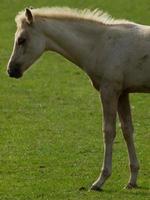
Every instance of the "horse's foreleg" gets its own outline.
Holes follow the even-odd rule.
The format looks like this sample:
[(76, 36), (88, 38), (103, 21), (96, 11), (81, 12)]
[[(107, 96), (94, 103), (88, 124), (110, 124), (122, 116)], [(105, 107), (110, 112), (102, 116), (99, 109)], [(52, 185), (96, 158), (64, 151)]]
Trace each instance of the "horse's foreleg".
[(137, 187), (136, 183), (137, 181), (137, 177), (139, 168), (139, 164), (137, 158), (134, 144), (133, 135), (133, 129), (131, 113), (130, 105), (129, 100), (129, 96), (128, 94), (124, 94), (120, 96), (118, 103), (118, 112), (120, 119), (122, 129), (125, 141), (126, 141), (127, 146), (129, 155), (130, 165), (131, 174), (129, 182), (127, 186), (127, 188), (130, 188)]
[(103, 110), (104, 124), (104, 158), (102, 170), (101, 174), (97, 180), (92, 186), (91, 189), (94, 190), (101, 190), (102, 185), (103, 185), (107, 178), (111, 175), (112, 167), (112, 151), (113, 143), (116, 133), (116, 117), (118, 101), (118, 96), (115, 91), (114, 91), (110, 89), (106, 88), (103, 90), (101, 90), (101, 97)]

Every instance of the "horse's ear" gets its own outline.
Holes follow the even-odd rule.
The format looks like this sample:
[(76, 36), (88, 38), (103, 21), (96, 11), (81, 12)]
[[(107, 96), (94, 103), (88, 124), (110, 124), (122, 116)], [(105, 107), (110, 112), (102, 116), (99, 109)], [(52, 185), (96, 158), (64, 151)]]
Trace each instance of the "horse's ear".
[(26, 19), (28, 24), (32, 24), (33, 23), (33, 19), (32, 12), (31, 13), (30, 9), (26, 8), (25, 13)]

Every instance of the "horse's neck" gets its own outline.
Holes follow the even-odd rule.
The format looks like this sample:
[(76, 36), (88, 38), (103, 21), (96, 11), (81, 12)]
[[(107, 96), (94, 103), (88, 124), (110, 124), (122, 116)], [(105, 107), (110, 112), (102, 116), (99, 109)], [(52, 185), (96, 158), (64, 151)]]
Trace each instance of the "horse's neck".
[(97, 42), (97, 38), (99, 40), (100, 36), (104, 31), (104, 27), (97, 24), (93, 22), (89, 22), (84, 20), (84, 22), (81, 21), (83, 20), (74, 20), (68, 19), (70, 20), (62, 19), (50, 19), (45, 21), (46, 24), (43, 24), (44, 27), (43, 27), (46, 38), (47, 36), (46, 43), (47, 50), (57, 51), (56, 52), (62, 55), (69, 60), (77, 65), (82, 68), (84, 68), (84, 63), (86, 62), (90, 55), (94, 46), (95, 46)]

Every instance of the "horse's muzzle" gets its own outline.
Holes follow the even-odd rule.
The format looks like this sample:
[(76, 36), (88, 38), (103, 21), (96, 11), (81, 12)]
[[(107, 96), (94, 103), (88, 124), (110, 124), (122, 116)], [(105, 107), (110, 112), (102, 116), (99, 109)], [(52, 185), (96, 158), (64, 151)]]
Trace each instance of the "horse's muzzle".
[(9, 76), (13, 78), (17, 78), (17, 79), (22, 77), (22, 74), (19, 68), (14, 68), (12, 69), (8, 69), (7, 71)]

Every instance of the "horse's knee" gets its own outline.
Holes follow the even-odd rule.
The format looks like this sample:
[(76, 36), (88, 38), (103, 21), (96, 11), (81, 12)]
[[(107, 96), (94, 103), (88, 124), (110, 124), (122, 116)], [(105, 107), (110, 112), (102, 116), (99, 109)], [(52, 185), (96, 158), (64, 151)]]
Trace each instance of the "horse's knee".
[(116, 135), (116, 131), (112, 128), (110, 127), (106, 127), (104, 130), (104, 135), (105, 143), (109, 143), (114, 141), (112, 140), (114, 140)]
[(124, 125), (122, 125), (122, 129), (124, 138), (126, 141), (130, 140), (131, 137), (133, 137), (134, 129), (132, 126)]

